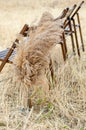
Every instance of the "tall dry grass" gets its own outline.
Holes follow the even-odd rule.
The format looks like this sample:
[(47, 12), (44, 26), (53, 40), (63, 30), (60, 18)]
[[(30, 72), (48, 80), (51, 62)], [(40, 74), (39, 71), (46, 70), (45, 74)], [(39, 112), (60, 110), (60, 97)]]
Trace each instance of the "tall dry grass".
[(77, 130), (81, 128), (84, 129), (86, 128), (86, 101), (86, 79), (85, 81), (86, 73), (86, 63), (84, 55), (82, 60), (80, 60), (76, 57), (69, 60), (56, 71), (57, 77), (57, 86), (51, 89), (47, 95), (43, 96), (41, 89), (32, 95), (31, 94), (32, 100), (32, 102), (33, 106), (30, 112), (27, 110), (22, 109), (22, 102), (21, 91), (20, 91), (23, 87), (23, 93), (24, 91), (24, 87), (21, 83), (17, 82), (15, 82), (13, 75), (9, 75), (8, 73), (3, 73), (3, 75), (7, 76), (8, 80), (4, 79), (4, 81), (0, 82), (1, 86), (1, 102), (0, 106), (1, 110), (0, 114), (1, 118), (0, 122), (2, 123), (0, 127), (6, 129), (21, 129), (26, 130), (26, 129), (30, 130), (39, 129), (53, 129), (51, 130), (57, 129), (61, 130), (59, 129), (65, 130), (63, 129), (73, 130)]
[[(12, 65), (7, 64), (3, 70), (0, 74), (0, 129), (3, 130), (49, 130), (66, 130), (64, 129), (73, 130), (85, 130), (86, 128), (86, 77), (86, 53), (82, 53), (81, 55), (81, 59), (79, 61), (78, 57), (73, 57), (66, 62), (65, 64), (61, 63), (62, 64), (57, 63), (57, 57), (59, 62), (62, 62), (60, 48), (60, 46), (56, 46), (58, 47), (53, 50), (56, 50), (52, 53), (53, 63), (54, 63), (55, 79), (57, 79), (57, 83), (56, 87), (54, 87), (56, 82), (49, 79), (50, 84), (52, 89), (50, 90), (48, 94), (44, 96), (44, 95), (41, 90), (34, 92), (33, 93), (31, 89), (30, 91), (30, 96), (32, 100), (33, 107), (30, 112), (27, 110), (22, 109), (23, 103), (23, 98), (25, 94), (27, 89), (24, 90), (24, 86), (20, 83), (22, 82), (15, 81), (15, 78), (13, 74), (13, 70)], [(57, 17), (58, 15), (65, 6), (70, 6), (70, 4), (73, 4), (79, 2), (78, 0), (74, 0), (66, 1), (68, 0), (61, 1), (57, 1), (55, 2), (59, 4), (52, 5), (53, 1), (45, 0), (47, 1), (40, 1), (40, 2), (37, 0), (38, 4), (37, 2), (34, 6), (34, 1), (28, 1), (30, 0), (25, 1), (21, 0), (17, 1), (17, 0), (13, 1), (9, 0), (8, 2), (5, 0), (1, 0), (0, 3), (0, 42), (0, 48), (1, 50), (11, 45), (13, 40), (15, 39), (16, 35), (20, 30), (22, 28), (23, 24), (28, 23), (32, 25), (38, 22), (43, 12), (48, 10), (50, 12), (55, 16), (53, 17)], [(84, 4), (84, 5), (80, 12), (82, 26), (83, 30), (82, 29), (84, 39), (84, 43), (86, 42), (86, 38), (85, 34), (86, 32), (85, 25), (86, 21), (85, 14), (85, 10), (86, 4)], [(22, 93), (22, 89), (23, 91), (23, 95), (21, 95)], [(49, 74), (48, 77), (50, 76)]]

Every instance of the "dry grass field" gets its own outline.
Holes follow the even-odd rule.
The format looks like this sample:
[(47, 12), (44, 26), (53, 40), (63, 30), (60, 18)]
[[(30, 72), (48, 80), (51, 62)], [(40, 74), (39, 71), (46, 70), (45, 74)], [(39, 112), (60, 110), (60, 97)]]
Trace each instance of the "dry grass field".
[[(75, 56), (67, 60), (64, 64), (61, 59), (62, 55), (59, 51), (60, 47), (59, 46), (57, 50), (52, 51), (52, 58), (53, 56), (55, 60), (56, 59), (58, 58), (58, 62), (62, 64), (58, 66), (54, 64), (55, 76), (53, 82), (50, 78), (49, 81), (50, 84), (52, 89), (45, 95), (39, 90), (36, 92), (30, 92), (33, 106), (31, 110), (29, 111), (22, 108), (23, 104), (23, 99), (25, 95), (25, 87), (22, 83), (15, 80), (16, 78), (14, 74), (14, 66), (12, 65), (7, 64), (4, 68), (2, 72), (0, 74), (0, 130), (86, 130), (86, 52), (81, 52), (81, 59), (79, 60), (77, 56)], [(61, 12), (65, 7), (71, 6), (75, 3), (77, 4), (82, 1), (78, 0), (23, 0), (14, 0), (16, 1), (11, 0), (7, 1), (8, 0), (0, 0), (0, 50), (10, 47), (17, 36), (19, 32), (25, 23), (26, 23), (32, 26), (37, 24), (43, 12), (48, 11), (56, 18)], [(80, 11), (80, 15), (83, 35), (85, 47), (86, 50), (86, 14), (85, 16), (86, 10), (86, 1)]]

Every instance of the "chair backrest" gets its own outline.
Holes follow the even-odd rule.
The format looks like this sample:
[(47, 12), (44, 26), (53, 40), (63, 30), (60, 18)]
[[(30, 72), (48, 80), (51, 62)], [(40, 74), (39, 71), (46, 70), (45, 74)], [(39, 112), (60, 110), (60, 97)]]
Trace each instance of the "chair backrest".
[[(0, 73), (1, 71), (6, 63), (7, 63), (8, 60), (11, 55), (16, 47), (16, 41), (18, 44), (19, 40), (17, 39), (16, 39), (11, 47), (7, 53), (0, 66)], [(26, 31), (30, 29), (29, 28), (27, 24), (26, 23), (20, 32), (20, 35), (21, 33), (24, 37), (26, 35)]]
[(76, 3), (72, 8), (70, 8), (66, 16), (66, 21), (65, 19), (64, 25), (65, 27), (65, 23), (66, 25), (69, 19), (73, 13), (76, 7), (77, 7)]
[[(69, 20), (72, 20), (77, 13), (83, 4), (85, 2), (83, 1), (79, 4), (78, 8), (77, 5), (73, 5), (75, 6), (73, 7), (70, 14), (67, 18), (68, 22), (66, 23), (64, 28), (69, 24)], [(77, 8), (76, 9), (76, 7), (77, 7)]]
[(65, 17), (69, 10), (69, 8), (67, 8), (63, 10), (61, 14), (61, 15), (54, 19), (54, 21), (59, 20), (57, 19), (61, 19)]

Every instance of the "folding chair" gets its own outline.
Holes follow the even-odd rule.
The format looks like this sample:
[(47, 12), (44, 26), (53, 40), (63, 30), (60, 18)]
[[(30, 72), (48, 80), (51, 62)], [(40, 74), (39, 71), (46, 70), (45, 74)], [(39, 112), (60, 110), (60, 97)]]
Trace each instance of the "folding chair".
[[(12, 63), (12, 60), (15, 54), (16, 42), (19, 43), (19, 41), (20, 40), (16, 39), (11, 47), (12, 48), (7, 48), (7, 49), (0, 52), (0, 61), (2, 61), (1, 65), (0, 66), (0, 72), (1, 72), (6, 63)], [(23, 34), (21, 35), (26, 36), (26, 31), (30, 30), (29, 29), (28, 25), (26, 23), (20, 32), (20, 34)]]
[[(63, 36), (63, 41), (61, 44), (60, 42), (62, 51), (64, 61), (67, 59), (68, 55), (66, 41), (66, 36), (70, 36), (71, 37), (71, 41), (72, 45), (73, 54), (75, 54), (75, 44), (76, 44), (78, 56), (80, 57), (80, 51), (78, 39), (77, 32), (77, 28), (79, 28), (80, 38), (81, 40), (82, 50), (85, 51), (83, 39), (82, 34), (81, 25), (79, 16), (79, 12), (78, 12), (83, 4), (84, 2), (83, 0), (78, 7), (76, 4), (70, 9), (68, 8), (64, 9), (61, 15), (61, 16), (58, 17), (54, 20), (56, 20), (60, 19), (65, 18), (64, 25), (64, 32), (62, 38)], [(75, 16), (77, 16), (77, 20), (78, 24), (76, 26)], [(74, 39), (74, 35), (75, 37), (75, 42)]]
[[(20, 40), (16, 39), (11, 47), (12, 48), (7, 48), (7, 49), (0, 52), (0, 61), (2, 61), (1, 65), (0, 66), (0, 72), (1, 72), (6, 63), (13, 63), (12, 60), (15, 55), (16, 51), (15, 53), (16, 43), (16, 42), (19, 43), (19, 41)], [(25, 38), (27, 35), (27, 33), (29, 29), (29, 26), (26, 24), (25, 24), (20, 32), (20, 34), (22, 34)], [(27, 105), (30, 109), (32, 107), (31, 100), (32, 99), (28, 99)]]
[[(72, 11), (70, 15), (68, 16), (64, 26), (65, 30), (68, 28), (71, 38), (72, 44), (72, 48), (75, 55), (75, 47), (73, 33), (75, 37), (75, 41), (77, 49), (78, 56), (80, 57), (80, 49), (79, 45), (77, 32), (77, 28), (79, 28), (80, 37), (81, 41), (82, 51), (85, 51), (83, 39), (82, 34), (81, 25), (79, 15), (79, 11), (84, 2), (83, 0), (77, 8), (76, 4)], [(78, 24), (76, 24), (75, 16), (77, 16), (77, 20)]]
[(66, 17), (66, 19), (64, 23), (64, 30), (65, 30), (63, 34), (63, 39), (64, 45), (63, 43), (64, 47), (64, 62), (68, 56), (67, 52), (67, 48), (65, 35), (69, 36), (67, 35), (71, 36), (71, 39), (73, 52), (75, 52), (75, 47), (74, 42), (73, 33), (74, 33), (71, 26), (71, 21), (69, 19), (73, 13), (77, 5), (75, 4), (69, 11)]
[(73, 32), (71, 28), (71, 30), (69, 29), (70, 27), (69, 25), (69, 28), (67, 23), (67, 27), (65, 26), (67, 22), (70, 23), (68, 21), (70, 20), (68, 19), (71, 15), (76, 7), (76, 5), (75, 5), (70, 9), (68, 8), (64, 9), (61, 15), (55, 19), (55, 21), (59, 19), (61, 19), (65, 18), (64, 25), (63, 24), (64, 28), (63, 26), (64, 30), (63, 35), (62, 34), (63, 42), (60, 43), (62, 51), (64, 62), (66, 60), (67, 56), (67, 47), (66, 43), (65, 34), (67, 35), (71, 35), (72, 45), (73, 47), (74, 45), (73, 35), (72, 32)]

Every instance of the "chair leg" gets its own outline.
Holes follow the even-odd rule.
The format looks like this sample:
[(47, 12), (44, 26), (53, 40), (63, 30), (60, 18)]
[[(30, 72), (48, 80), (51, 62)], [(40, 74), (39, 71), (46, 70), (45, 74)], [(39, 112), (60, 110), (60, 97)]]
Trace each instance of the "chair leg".
[(61, 47), (63, 56), (64, 61), (66, 61), (66, 54), (65, 50), (64, 43), (61, 43)]
[(50, 62), (49, 67), (51, 74), (52, 80), (54, 78), (54, 74), (53, 65), (51, 58), (50, 57)]
[(69, 18), (69, 27), (71, 34), (70, 33), (72, 45), (72, 49), (75, 55), (75, 50), (74, 39), (72, 31), (74, 31), (72, 29), (71, 20)]
[(31, 109), (32, 108), (32, 104), (31, 99), (28, 99), (27, 103), (27, 107)]
[(78, 40), (76, 28), (75, 22), (74, 18), (72, 18), (74, 29), (75, 38), (76, 42), (77, 50), (78, 55), (80, 58), (80, 53)]
[(79, 26), (80, 38), (81, 38), (82, 50), (85, 51), (83, 39), (82, 34), (81, 25), (79, 15), (79, 13), (77, 13), (77, 18)]
[(63, 39), (65, 52), (65, 55), (66, 59), (68, 55), (67, 52), (67, 47), (66, 43), (65, 34), (63, 32)]

